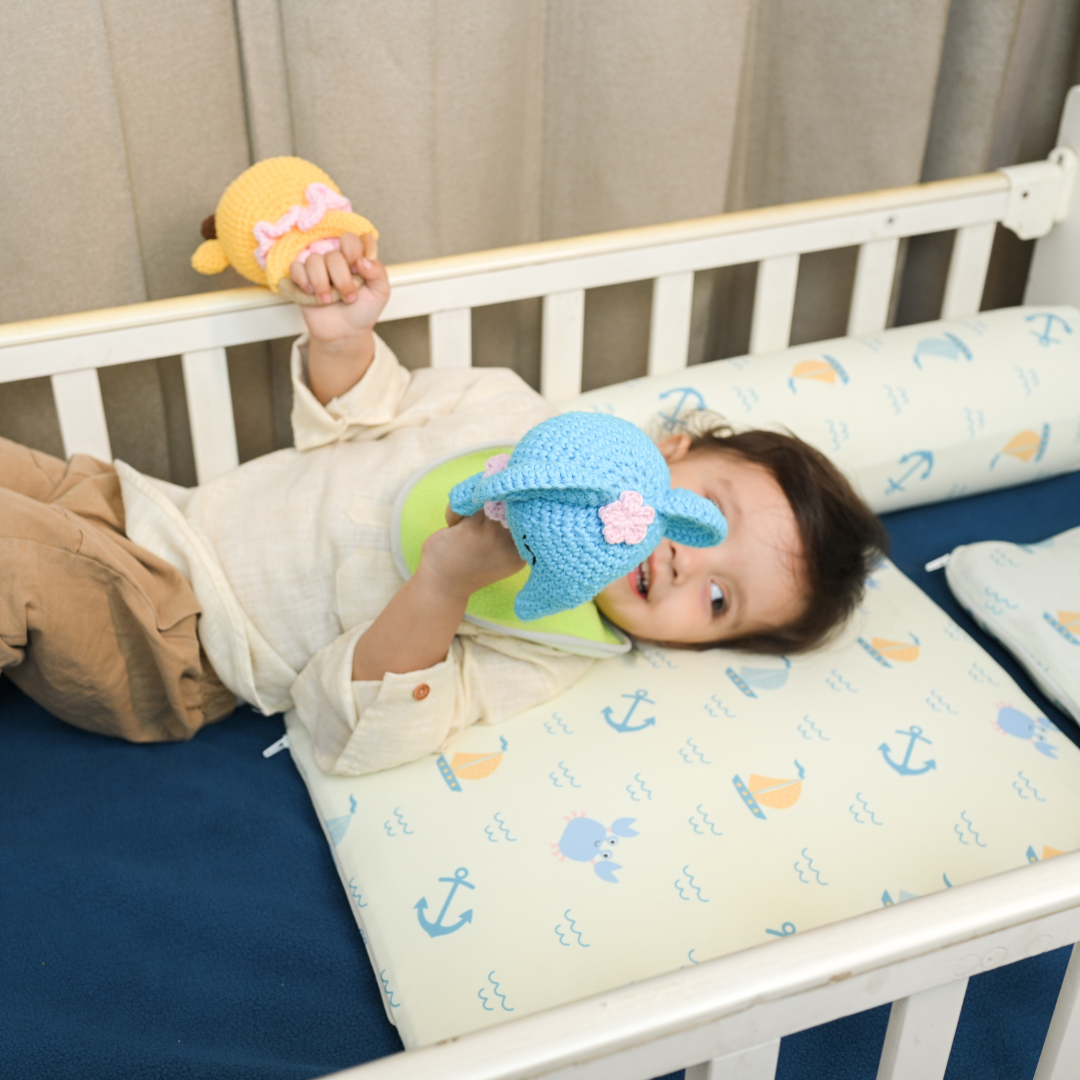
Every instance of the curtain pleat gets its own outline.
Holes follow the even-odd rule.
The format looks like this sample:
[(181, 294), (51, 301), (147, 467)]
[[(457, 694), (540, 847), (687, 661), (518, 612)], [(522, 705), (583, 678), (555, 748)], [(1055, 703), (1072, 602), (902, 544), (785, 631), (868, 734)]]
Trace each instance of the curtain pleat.
[[(381, 255), (397, 262), (954, 176), (1044, 156), (1052, 146), (1065, 90), (1076, 78), (1080, 0), (706, 0), (396, 0), (186, 0), (55, 0), (46, 11), (30, 0), (0, 4), (0, 38), (6, 47), (0, 89), (6, 141), (0, 159), (0, 237), (16, 268), (0, 282), (0, 320), (11, 321), (244, 284), (233, 272), (207, 279), (189, 268), (199, 226), (231, 179), (255, 159), (293, 152), (319, 162), (382, 232)], [(179, 361), (174, 358), (106, 369), (100, 378), (115, 453), (148, 472), (187, 484), (195, 480)], [(229, 349), (229, 364), (242, 460), (289, 443), (287, 342)], [(593, 386), (643, 373), (651, 298), (649, 282), (590, 291), (586, 301), (586, 385)], [(689, 359), (699, 362), (746, 351), (756, 269), (735, 266), (696, 275)], [(843, 332), (856, 253), (842, 250), (805, 257), (800, 271), (792, 340), (804, 341)], [(473, 315), (475, 361), (514, 368), (535, 385), (539, 381), (540, 302), (533, 300), (478, 309)], [(945, 234), (904, 244), (895, 318), (905, 323), (936, 316), (953, 238)], [(0, 386), (0, 433), (55, 453), (61, 444), (47, 379)], [(1003, 231), (996, 245), (983, 304), (1017, 303), (1031, 248)], [(386, 326), (386, 335), (411, 367), (428, 361), (427, 321), (409, 320)]]

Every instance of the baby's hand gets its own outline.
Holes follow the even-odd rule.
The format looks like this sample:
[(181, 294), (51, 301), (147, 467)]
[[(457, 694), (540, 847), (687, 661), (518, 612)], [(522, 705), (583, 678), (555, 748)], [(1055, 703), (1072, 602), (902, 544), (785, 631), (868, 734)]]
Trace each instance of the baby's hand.
[[(385, 267), (374, 258), (376, 250), (374, 237), (368, 233), (362, 238), (346, 232), (341, 238), (341, 249), (323, 254), (312, 254), (305, 263), (294, 262), (289, 273), (292, 280), (303, 292), (319, 297), (320, 306), (301, 306), (301, 311), (313, 339), (324, 341), (339, 341), (373, 328), (389, 298), (390, 290)], [(342, 302), (333, 303), (331, 288), (335, 288), (342, 297)], [(353, 279), (354, 272), (364, 280), (358, 289)]]
[(448, 595), (467, 597), (482, 587), (517, 573), (524, 565), (509, 531), (500, 523), (489, 518), (481, 511), (464, 519), (448, 508), (446, 514), (449, 527), (434, 533), (424, 542), (420, 569)]

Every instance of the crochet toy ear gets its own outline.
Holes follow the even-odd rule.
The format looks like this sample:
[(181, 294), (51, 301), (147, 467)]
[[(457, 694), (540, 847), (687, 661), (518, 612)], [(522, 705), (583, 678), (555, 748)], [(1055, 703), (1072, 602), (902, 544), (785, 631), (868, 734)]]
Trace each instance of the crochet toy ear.
[(715, 505), (708, 500), (686, 489), (671, 489), (665, 496), (660, 508), (666, 517), (665, 535), (676, 542), (694, 547), (709, 547), (719, 544), (725, 539), (728, 529), (726, 520)]
[(230, 264), (227, 256), (219, 240), (210, 238), (199, 245), (192, 257), (191, 264), (196, 271), (203, 274), (210, 275), (223, 272)]
[(478, 483), (484, 478), (482, 473), (477, 473), (454, 486), (449, 493), (449, 503), (452, 510), (464, 517), (470, 516), (483, 508), (486, 499), (476, 499), (476, 490)]
[(546, 498), (571, 505), (586, 506), (599, 506), (618, 498), (619, 492), (596, 477), (594, 472), (539, 464), (525, 463), (489, 476), (477, 474), (456, 485), (451, 491), (449, 500), (452, 509), (464, 517), (479, 511), (489, 501), (518, 501), (536, 498)]
[(485, 478), (482, 489), (484, 499), (515, 501), (538, 497), (579, 506), (599, 506), (618, 498), (621, 491), (593, 469), (553, 464), (524, 462), (513, 463), (505, 470)]

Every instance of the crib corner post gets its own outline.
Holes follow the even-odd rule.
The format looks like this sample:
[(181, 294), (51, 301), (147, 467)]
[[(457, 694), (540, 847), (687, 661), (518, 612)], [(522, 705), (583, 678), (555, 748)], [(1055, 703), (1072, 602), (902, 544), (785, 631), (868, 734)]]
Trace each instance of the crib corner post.
[[(1074, 182), (1064, 216), (1050, 233), (1036, 241), (1023, 302), (1036, 305), (1064, 303), (1080, 306), (1080, 185)], [(1075, 158), (1080, 152), (1080, 86), (1074, 86), (1068, 92), (1063, 110), (1056, 150), (1049, 155), (1052, 162), (1063, 149)]]

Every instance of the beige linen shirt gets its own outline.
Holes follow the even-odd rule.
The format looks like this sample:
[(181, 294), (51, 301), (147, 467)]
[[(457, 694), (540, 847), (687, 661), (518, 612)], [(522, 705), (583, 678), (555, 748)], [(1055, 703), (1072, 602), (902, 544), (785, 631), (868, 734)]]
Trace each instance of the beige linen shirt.
[(441, 749), (473, 722), (495, 723), (551, 697), (585, 673), (594, 660), (560, 650), (461, 623), (446, 660), (422, 671), (387, 675), (380, 681), (351, 681), (352, 657), (357, 642), (402, 583), (390, 552), (391, 511), (397, 493), (418, 469), (445, 455), (494, 440), (512, 443), (553, 410), (515, 374), (505, 369), (406, 370), (380, 339), (372, 365), (359, 384), (324, 407), (315, 399), (306, 382), (306, 338), (300, 338), (292, 351), (294, 447), (260, 457), (205, 485), (188, 490), (143, 475), (118, 461), (130, 538), (179, 568), (190, 579), (202, 609), (198, 634), (215, 670), (232, 691), (268, 715), (294, 706), (313, 738), (317, 762), (325, 772), (353, 775), (387, 768)]

